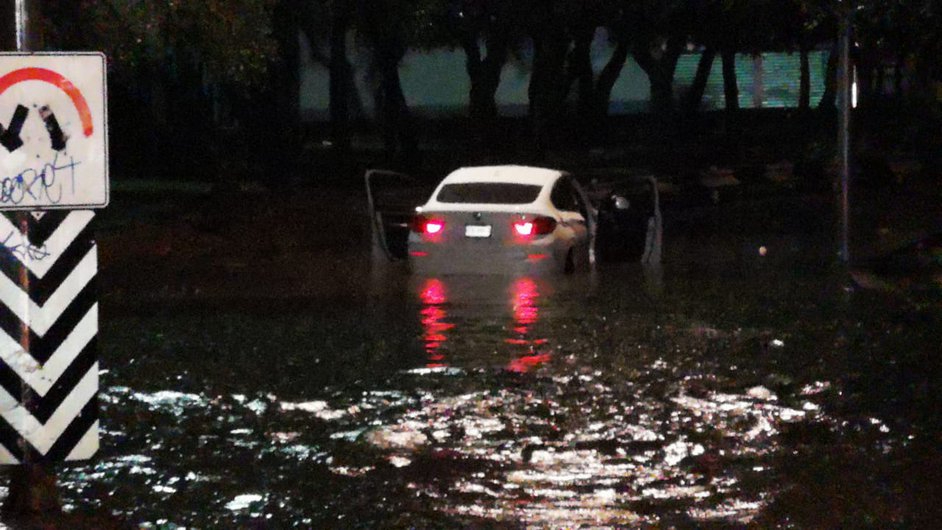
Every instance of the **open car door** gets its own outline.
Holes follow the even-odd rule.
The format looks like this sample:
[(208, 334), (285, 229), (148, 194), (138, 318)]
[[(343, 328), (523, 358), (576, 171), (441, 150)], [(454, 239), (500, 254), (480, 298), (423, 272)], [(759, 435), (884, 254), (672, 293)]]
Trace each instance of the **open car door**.
[(430, 191), (427, 186), (421, 186), (409, 175), (388, 170), (370, 169), (365, 172), (365, 181), (371, 230), (371, 252), (374, 263), (404, 261), (408, 256), (407, 241), (416, 207), (424, 203)]
[(658, 264), (661, 259), (662, 231), (662, 220), (657, 179), (649, 175), (632, 176), (613, 178), (604, 182), (594, 178), (590, 187), (589, 196), (598, 212), (595, 251), (597, 260), (602, 263), (638, 260), (647, 264)]

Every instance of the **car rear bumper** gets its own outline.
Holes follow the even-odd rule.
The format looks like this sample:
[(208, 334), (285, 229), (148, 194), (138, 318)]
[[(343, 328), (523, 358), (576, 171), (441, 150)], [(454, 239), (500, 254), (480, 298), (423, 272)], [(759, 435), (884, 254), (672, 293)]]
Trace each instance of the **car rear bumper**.
[(409, 262), (412, 272), (422, 275), (463, 274), (544, 274), (559, 273), (563, 271), (563, 265), (553, 245), (531, 245), (509, 246), (498, 250), (490, 249), (484, 252), (472, 247), (455, 247), (411, 242), (409, 250)]

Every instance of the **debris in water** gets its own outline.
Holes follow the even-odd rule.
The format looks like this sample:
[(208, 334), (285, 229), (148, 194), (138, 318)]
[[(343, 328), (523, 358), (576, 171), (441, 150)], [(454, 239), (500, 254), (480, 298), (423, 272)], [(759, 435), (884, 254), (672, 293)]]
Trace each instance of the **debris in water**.
[(712, 508), (701, 508), (697, 507), (691, 508), (687, 512), (691, 519), (698, 521), (722, 520), (744, 524), (749, 524), (762, 507), (762, 502), (753, 502), (736, 499), (732, 499)]
[(245, 404), (246, 408), (252, 411), (258, 415), (264, 414), (268, 407), (268, 404), (260, 399), (255, 399)]
[(418, 424), (406, 423), (382, 427), (369, 431), (364, 437), (367, 442), (382, 449), (398, 449), (413, 450), (422, 445), (426, 444), (428, 440), (427, 436), (418, 430), (422, 426)]
[(264, 501), (264, 496), (257, 494), (243, 494), (235, 497), (233, 500), (226, 504), (226, 508), (232, 511), (240, 511), (249, 508), (252, 504)]
[(464, 374), (464, 370), (459, 368), (444, 366), (435, 366), (433, 367), (417, 368), (405, 371), (406, 373), (414, 375), (425, 375), (438, 374), (454, 376)]
[(286, 443), (292, 441), (296, 439), (300, 436), (300, 432), (274, 432), (270, 434), (270, 435), (273, 440), (280, 443)]
[(196, 394), (184, 393), (176, 391), (165, 390), (156, 392), (150, 394), (137, 392), (131, 395), (132, 399), (148, 404), (152, 410), (166, 410), (175, 415), (182, 415), (186, 408), (205, 407), (209, 401), (204, 397)]
[(294, 403), (284, 402), (280, 403), (281, 410), (288, 411), (300, 411), (312, 413), (317, 417), (324, 420), (335, 420), (348, 415), (347, 411), (336, 409), (331, 409), (325, 401), (309, 401), (311, 402)]
[(827, 390), (831, 387), (831, 383), (826, 381), (824, 382), (819, 382), (817, 381), (802, 388), (801, 395), (806, 396), (818, 394)]
[(411, 460), (405, 457), (397, 455), (393, 455), (388, 458), (388, 461), (395, 467), (400, 468), (405, 467), (411, 464), (412, 462)]
[(751, 387), (747, 392), (747, 395), (752, 398), (761, 400), (766, 401), (772, 401), (777, 400), (777, 397), (768, 389), (762, 386)]

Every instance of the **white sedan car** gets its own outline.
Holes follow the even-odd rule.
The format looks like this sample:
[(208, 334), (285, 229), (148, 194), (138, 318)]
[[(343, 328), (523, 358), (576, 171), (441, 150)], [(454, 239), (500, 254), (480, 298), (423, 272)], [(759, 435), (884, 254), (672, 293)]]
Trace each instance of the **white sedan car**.
[(529, 273), (552, 272), (570, 273), (589, 268), (594, 260), (594, 241), (596, 229), (596, 215), (585, 193), (572, 176), (560, 170), (521, 166), (462, 167), (445, 177), (425, 204), (417, 208), (408, 237), (408, 256), (413, 271), (420, 274), (479, 273)]

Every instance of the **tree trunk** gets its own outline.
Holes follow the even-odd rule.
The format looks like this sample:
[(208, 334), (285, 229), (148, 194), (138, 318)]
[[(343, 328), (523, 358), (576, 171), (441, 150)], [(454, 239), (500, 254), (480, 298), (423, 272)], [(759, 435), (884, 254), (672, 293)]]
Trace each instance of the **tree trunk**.
[(483, 86), (484, 82), (483, 60), (477, 35), (468, 35), (462, 41), (462, 46), (465, 52), (466, 66), (470, 86), (469, 91), (469, 115), (473, 123), (491, 114), (494, 110), (493, 106), (488, 104), (486, 96), (486, 91)]
[(469, 100), (469, 115), (471, 126), (476, 132), (477, 139), (486, 147), (492, 146), (495, 135), (495, 129), (498, 112), (496, 101), (496, 92), (499, 86), (502, 71), (507, 59), (509, 46), (506, 37), (502, 35), (492, 35), (487, 39), (486, 56), (482, 57), (477, 35), (469, 34), (461, 42), (466, 55), (466, 70), (470, 81)]
[(577, 90), (577, 111), (579, 120), (583, 122), (591, 117), (592, 110), (596, 105), (596, 96), (594, 76), (591, 60), (591, 45), (594, 35), (595, 27), (585, 27), (576, 33), (574, 40), (574, 45), (570, 54), (567, 88), (575, 81)]
[(418, 160), (418, 139), (402, 88), (399, 73), (399, 66), (408, 49), (402, 37), (388, 22), (391, 7), (384, 2), (376, 3), (365, 0), (360, 0), (356, 3), (359, 17), (362, 21), (361, 34), (366, 38), (371, 54), (371, 72), (375, 79), (374, 92), (375, 110), (387, 157), (392, 163), (401, 165), (410, 170)]
[(695, 76), (686, 97), (685, 105), (685, 112), (691, 115), (697, 113), (699, 110), (711, 71), (716, 54), (715, 48), (705, 48), (699, 59)]
[(596, 84), (598, 110), (601, 110), (603, 114), (607, 114), (613, 88), (621, 74), (629, 53), (629, 48), (627, 42), (622, 41), (617, 43), (616, 47), (609, 60), (603, 68), (598, 77)]
[(352, 70), (347, 57), (346, 37), (349, 24), (347, 13), (342, 12), (342, 8), (334, 7), (331, 17), (330, 40), (329, 79), (329, 107), (331, 130), (331, 138), (334, 148), (341, 152), (347, 152), (350, 147), (350, 117), (349, 110), (350, 92), (356, 90), (352, 83)]
[(565, 59), (569, 44), (564, 32), (557, 28), (545, 31), (533, 36), (534, 54), (532, 73), (528, 91), (530, 106), (530, 116), (536, 147), (542, 153), (552, 142), (550, 133), (563, 110), (563, 104), (565, 100), (565, 91), (568, 87), (565, 78)]
[(810, 109), (810, 78), (809, 49), (804, 43), (800, 48), (800, 88), (798, 106), (799, 110), (806, 111)]
[(659, 59), (655, 59), (650, 49), (643, 45), (636, 45), (632, 53), (639, 65), (645, 72), (649, 79), (651, 95), (651, 103), (653, 111), (658, 114), (668, 114), (672, 112), (674, 107), (673, 98), (673, 80), (676, 67), (683, 45), (682, 39), (672, 38), (668, 40), (666, 49)]
[(417, 161), (418, 149), (418, 141), (409, 110), (402, 90), (399, 72), (399, 64), (405, 53), (405, 49), (400, 43), (385, 41), (374, 44), (374, 60), (380, 78), (377, 93), (376, 107), (381, 119), (381, 125), (387, 154), (391, 159), (401, 162), (407, 167), (412, 166)]
[(595, 76), (591, 60), (591, 44), (594, 37), (595, 27), (590, 25), (582, 26), (575, 33), (573, 46), (569, 54), (567, 79), (565, 93), (567, 94), (574, 82), (577, 96), (575, 121), (576, 133), (572, 141), (582, 147), (589, 145), (598, 131), (599, 121), (595, 111), (598, 106), (597, 102), (598, 94), (596, 90)]
[(608, 115), (612, 91), (616, 82), (620, 76), (629, 53), (629, 47), (626, 40), (620, 40), (617, 44), (609, 60), (600, 72), (596, 81), (596, 86), (595, 107), (593, 111), (600, 124)]
[(736, 112), (739, 108), (739, 92), (736, 72), (735, 51), (730, 51), (724, 50), (722, 53), (722, 66), (724, 90), (725, 106), (726, 110), (730, 112)]
[(298, 10), (297, 0), (281, 0), (277, 4), (273, 13), (273, 32), (278, 44), (278, 59), (274, 60), (270, 66), (270, 75), (273, 99), (273, 107), (268, 121), (273, 122), (265, 126), (268, 130), (261, 133), (268, 136), (265, 141), (272, 150), (273, 156), (269, 157), (270, 163), (267, 171), (269, 179), (283, 181), (288, 173), (292, 178), (300, 152), (300, 48), (298, 37), (300, 26), (296, 14)]

